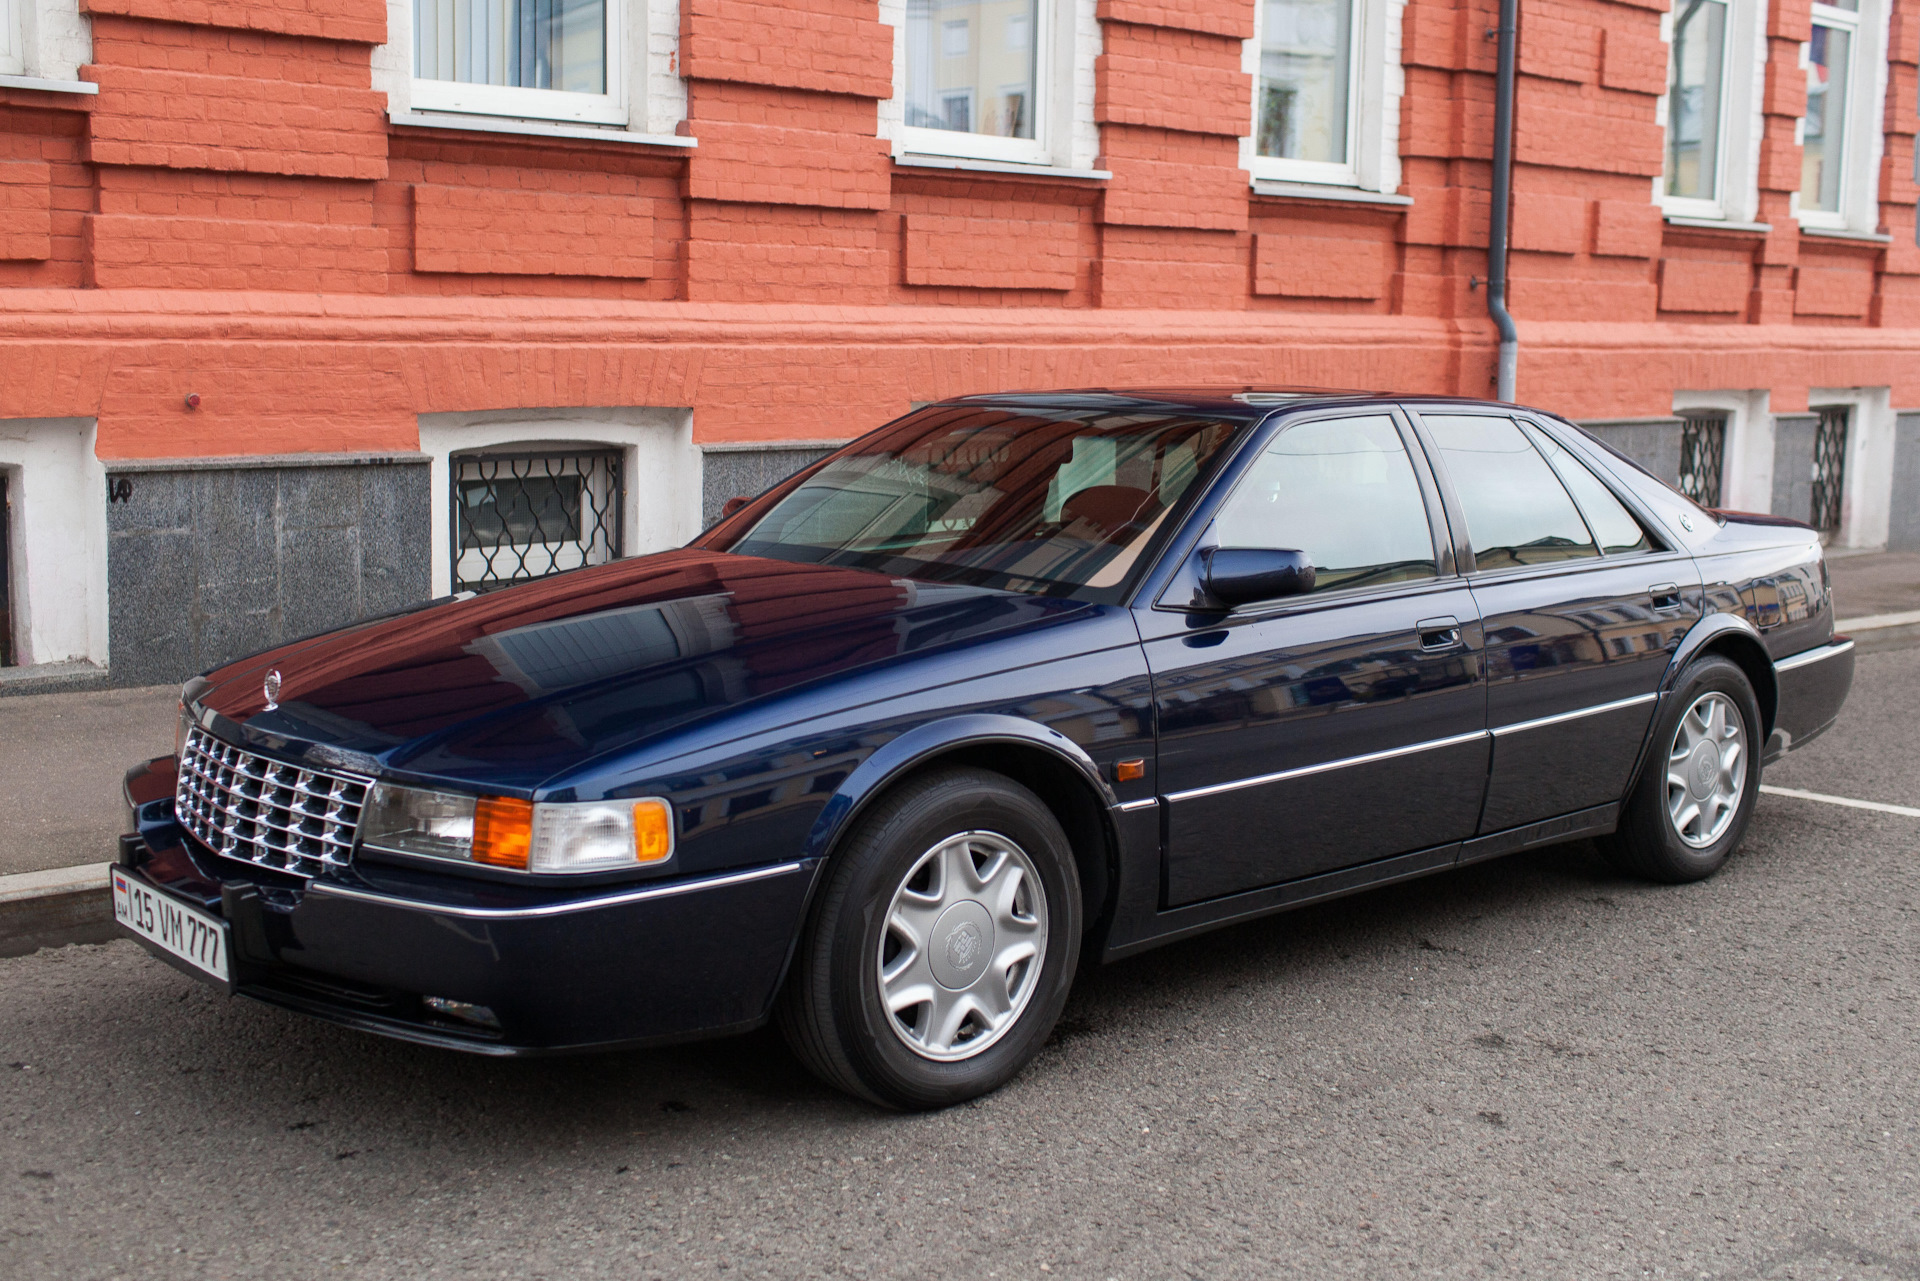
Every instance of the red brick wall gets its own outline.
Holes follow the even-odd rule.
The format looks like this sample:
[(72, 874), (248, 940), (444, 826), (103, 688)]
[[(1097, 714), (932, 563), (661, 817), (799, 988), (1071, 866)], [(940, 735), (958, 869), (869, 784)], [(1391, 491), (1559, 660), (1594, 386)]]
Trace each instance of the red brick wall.
[[(690, 404), (702, 440), (845, 437), (918, 400), (993, 387), (1213, 381), (1315, 382), (1483, 393), (1492, 371), (1485, 293), (1494, 0), (1411, 0), (1404, 13), (1399, 205), (1255, 194), (1241, 160), (1254, 86), (1242, 63), (1257, 0), (1098, 0), (1092, 110), (1105, 178), (896, 165), (877, 134), (897, 44), (874, 0), (683, 0), (676, 70), (686, 78), (688, 148), (389, 125), (370, 61), (388, 34), (383, 0), (88, 0), (97, 98), (0, 88), (0, 336), (11, 345), (0, 415), (96, 415), (107, 456), (411, 446), (416, 415), (448, 409)], [(1809, 385), (1893, 384), (1897, 405), (1920, 405), (1920, 267), (1912, 163), (1920, 90), (1920, 0), (1893, 0), (1879, 202), (1888, 245), (1803, 237), (1787, 205), (1797, 186), (1808, 0), (1774, 0), (1768, 17), (1759, 217), (1771, 230), (1720, 231), (1667, 224), (1649, 197), (1662, 160), (1663, 0), (1527, 0), (1522, 13), (1510, 263), (1524, 397), (1594, 418), (1666, 412), (1675, 387), (1772, 387), (1784, 407)]]

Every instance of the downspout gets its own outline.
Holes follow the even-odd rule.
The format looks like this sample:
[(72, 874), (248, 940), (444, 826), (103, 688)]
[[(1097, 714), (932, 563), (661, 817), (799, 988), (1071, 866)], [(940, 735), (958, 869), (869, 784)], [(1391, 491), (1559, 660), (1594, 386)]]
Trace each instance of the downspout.
[(1514, 99), (1518, 0), (1500, 0), (1491, 202), (1488, 253), (1488, 312), (1498, 331), (1497, 400), (1513, 403), (1516, 393), (1518, 334), (1514, 321), (1505, 304), (1511, 192), (1512, 126)]

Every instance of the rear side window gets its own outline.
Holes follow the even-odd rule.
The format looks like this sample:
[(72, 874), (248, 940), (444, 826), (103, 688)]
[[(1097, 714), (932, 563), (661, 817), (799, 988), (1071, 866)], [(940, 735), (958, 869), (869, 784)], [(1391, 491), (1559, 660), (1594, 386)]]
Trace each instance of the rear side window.
[(1316, 570), (1315, 592), (1432, 577), (1437, 573), (1430, 529), (1416, 475), (1393, 420), (1382, 414), (1300, 423), (1283, 430), (1253, 464), (1214, 524), (1219, 546), (1301, 550), (1311, 558)]
[(1572, 493), (1604, 552), (1609, 555), (1629, 554), (1653, 550), (1653, 545), (1641, 524), (1583, 462), (1544, 432), (1529, 425), (1527, 434), (1546, 456), (1556, 472)]
[(1422, 420), (1438, 447), (1466, 519), (1477, 568), (1484, 571), (1597, 557), (1600, 553), (1576, 505), (1540, 452), (1535, 449), (1511, 418), (1476, 415), (1422, 415)]

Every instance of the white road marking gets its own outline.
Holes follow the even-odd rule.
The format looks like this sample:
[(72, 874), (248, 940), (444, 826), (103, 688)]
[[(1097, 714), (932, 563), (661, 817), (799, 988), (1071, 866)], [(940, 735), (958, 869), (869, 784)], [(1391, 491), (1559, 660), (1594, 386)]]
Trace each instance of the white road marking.
[(1920, 818), (1920, 808), (1854, 799), (1796, 789), (1767, 785), (1762, 785), (1759, 790), (1765, 794), (1809, 800), (1846, 807), (1895, 814), (1909, 817)]
[(1835, 621), (1835, 631), (1842, 634), (1859, 630), (1867, 630), (1916, 624), (1920, 624), (1920, 610), (1860, 617)]

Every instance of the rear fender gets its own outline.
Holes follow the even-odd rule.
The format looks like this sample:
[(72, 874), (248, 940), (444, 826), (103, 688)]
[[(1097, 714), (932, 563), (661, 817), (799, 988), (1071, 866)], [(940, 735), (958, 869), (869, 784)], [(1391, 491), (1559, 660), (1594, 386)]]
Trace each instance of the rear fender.
[(1709, 653), (1721, 654), (1740, 666), (1747, 676), (1760, 706), (1762, 725), (1758, 743), (1763, 746), (1770, 734), (1778, 706), (1778, 682), (1770, 656), (1757, 629), (1741, 615), (1723, 612), (1705, 615), (1684, 636), (1674, 652), (1659, 684), (1659, 699), (1626, 793), (1630, 796), (1654, 747), (1654, 729), (1658, 727), (1684, 670), (1699, 656)]

